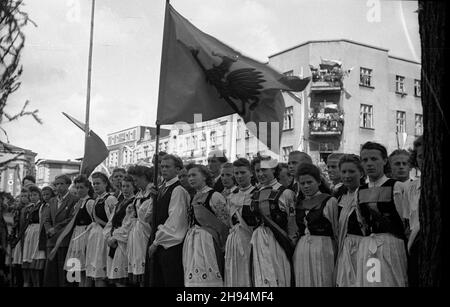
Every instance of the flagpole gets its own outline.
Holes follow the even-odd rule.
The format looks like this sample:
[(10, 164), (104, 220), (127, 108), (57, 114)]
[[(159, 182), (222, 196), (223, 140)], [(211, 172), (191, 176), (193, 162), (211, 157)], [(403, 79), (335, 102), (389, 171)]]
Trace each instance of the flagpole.
[[(91, 83), (92, 67), (93, 42), (94, 29), (95, 5), (95, 0), (92, 0), (91, 14), (90, 33), (89, 55), (88, 60), (88, 68), (87, 89), (86, 104), (85, 127), (85, 142), (84, 151), (86, 155), (87, 144), (89, 135), (90, 128), (89, 124), (90, 114)], [(81, 174), (82, 169), (81, 167), (80, 172)], [(84, 160), (85, 156), (83, 159)]]
[[(163, 64), (165, 60), (166, 56), (167, 39), (168, 39), (166, 31), (168, 31), (169, 23), (169, 10), (170, 0), (166, 0), (165, 11), (163, 34), (162, 50), (161, 59), (160, 78), (160, 82), (159, 95), (161, 95), (162, 91), (161, 89), (164, 87), (165, 77), (166, 72)], [(155, 155), (154, 162), (155, 160), (154, 171), (154, 184), (157, 192), (158, 192), (159, 158), (159, 151), (160, 129), (161, 124), (157, 118), (156, 123), (156, 134)], [(147, 246), (147, 256), (148, 254), (149, 246), (152, 244), (156, 236), (157, 226), (157, 202), (158, 194), (153, 194), (152, 215), (152, 229), (149, 240)], [(145, 282), (146, 286), (154, 286), (156, 281), (154, 277), (154, 273), (156, 269), (156, 262), (154, 258), (155, 257), (147, 258), (148, 262), (150, 262), (146, 266), (146, 270), (145, 275), (150, 275), (145, 278)], [(159, 100), (162, 98), (159, 96)]]

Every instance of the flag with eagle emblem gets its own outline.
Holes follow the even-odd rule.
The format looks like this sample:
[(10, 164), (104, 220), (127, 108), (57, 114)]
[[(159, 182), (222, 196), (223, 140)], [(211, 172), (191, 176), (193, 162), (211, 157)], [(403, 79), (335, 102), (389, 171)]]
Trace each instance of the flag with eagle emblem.
[(242, 117), (250, 131), (271, 150), (278, 153), (281, 136), (285, 106), (281, 91), (303, 91), (309, 82), (310, 78), (302, 79), (292, 76), (286, 76), (276, 71), (268, 65), (257, 61), (245, 56), (211, 36), (199, 30), (176, 11), (167, 2), (165, 18), (157, 118), (158, 122), (162, 125), (180, 122), (191, 124), (194, 122), (194, 114), (202, 114), (202, 120), (205, 121), (236, 113)]

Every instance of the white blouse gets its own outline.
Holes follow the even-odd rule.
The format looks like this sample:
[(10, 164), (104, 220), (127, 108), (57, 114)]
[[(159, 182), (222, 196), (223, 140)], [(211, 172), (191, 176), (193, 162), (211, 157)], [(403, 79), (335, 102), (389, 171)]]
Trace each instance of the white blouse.
[[(160, 245), (166, 249), (182, 243), (189, 227), (188, 223), (187, 210), (189, 205), (190, 197), (189, 193), (180, 185), (175, 187), (172, 193), (168, 209), (169, 213), (169, 217), (163, 225), (159, 225), (155, 237), (153, 244), (158, 246)], [(177, 176), (165, 183), (166, 187), (170, 186), (179, 181), (178, 176)]]

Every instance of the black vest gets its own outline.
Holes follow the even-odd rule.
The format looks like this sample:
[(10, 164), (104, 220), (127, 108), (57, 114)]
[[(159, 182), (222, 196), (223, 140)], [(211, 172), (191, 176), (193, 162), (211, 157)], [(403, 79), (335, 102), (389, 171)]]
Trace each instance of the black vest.
[(106, 199), (110, 196), (111, 196), (110, 194), (106, 194), (106, 196), (102, 198), (97, 201), (94, 207), (95, 216), (99, 219), (106, 223), (108, 222), (108, 218), (104, 207)]
[(40, 204), (38, 205), (37, 205), (30, 211), (29, 216), (29, 224), (39, 224), (39, 210), (41, 206)]
[[(304, 220), (306, 219), (307, 224), (310, 235), (325, 236), (333, 237), (333, 232), (331, 222), (324, 216), (323, 211), (327, 203), (331, 196), (327, 194), (320, 194), (311, 199), (305, 200), (299, 200), (299, 201), (296, 207), (296, 222), (298, 226), (300, 236), (305, 235), (306, 226)], [(305, 213), (309, 210), (308, 214)]]
[[(167, 188), (166, 192), (163, 194), (159, 194), (158, 197), (157, 201), (156, 220), (156, 224), (155, 229), (160, 225), (165, 223), (169, 216), (169, 211), (168, 213), (171, 198), (173, 190), (178, 186), (180, 186), (180, 182), (178, 181), (173, 184)], [(153, 214), (155, 213), (153, 210)]]
[[(288, 214), (282, 211), (279, 206), (278, 201), (282, 194), (287, 188), (282, 186), (277, 190), (272, 190), (270, 194), (268, 199), (269, 203), (270, 219), (274, 222), (284, 230), (288, 229), (287, 228), (287, 220)], [(263, 220), (258, 216), (261, 214), (259, 209), (260, 195), (260, 191), (255, 191), (252, 196), (252, 200), (251, 204), (249, 208), (243, 207), (243, 217), (246, 222), (249, 226), (256, 226)]]
[(363, 201), (361, 193), (366, 193), (373, 189), (369, 189), (368, 184), (361, 186), (358, 193), (358, 204), (360, 208), (361, 214), (367, 224), (368, 231), (367, 231), (366, 235), (370, 235), (372, 233), (389, 233), (401, 239), (405, 239), (404, 226), (402, 221), (396, 209), (393, 197), (393, 191), (396, 180), (392, 179), (388, 179), (381, 187), (386, 188), (384, 192), (389, 192), (388, 199), (376, 202), (375, 207), (369, 205), (371, 204)]
[(123, 198), (121, 202), (116, 206), (114, 214), (111, 221), (112, 225), (111, 232), (111, 236), (115, 229), (117, 229), (122, 226), (123, 219), (125, 218), (127, 206), (136, 200), (133, 196), (131, 199), (126, 200)]
[(218, 191), (216, 192), (222, 193), (224, 189), (224, 187), (221, 179), (219, 176), (219, 178), (215, 183), (213, 187), (213, 190)]
[[(246, 212), (247, 217), (250, 211), (250, 209), (249, 211), (250, 206), (243, 204), (242, 209), (242, 217), (244, 214), (244, 209)], [(232, 218), (231, 216), (232, 225), (235, 225), (239, 223), (239, 221), (236, 215), (237, 214), (233, 214)], [(252, 197), (256, 190), (256, 188), (252, 186), (251, 188), (250, 197)], [(239, 193), (239, 191), (241, 190), (237, 189), (232, 193), (235, 194)]]
[(84, 226), (88, 225), (92, 223), (92, 218), (88, 212), (86, 206), (87, 202), (90, 200), (92, 200), (92, 198), (88, 198), (84, 203), (80, 209), (78, 211), (75, 221), (75, 226)]

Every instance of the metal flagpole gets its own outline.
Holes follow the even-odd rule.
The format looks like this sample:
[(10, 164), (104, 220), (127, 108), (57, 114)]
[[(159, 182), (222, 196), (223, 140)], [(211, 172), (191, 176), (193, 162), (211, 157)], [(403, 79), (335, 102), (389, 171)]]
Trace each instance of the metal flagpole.
[[(92, 65), (93, 43), (94, 28), (95, 6), (95, 0), (92, 0), (91, 14), (90, 33), (89, 58), (88, 56), (88, 68), (87, 89), (86, 104), (85, 127), (85, 141), (84, 152), (86, 153), (87, 142), (88, 140), (90, 128), (89, 124), (90, 114), (90, 103), (91, 85)], [(80, 168), (80, 173), (81, 175), (82, 168)]]

